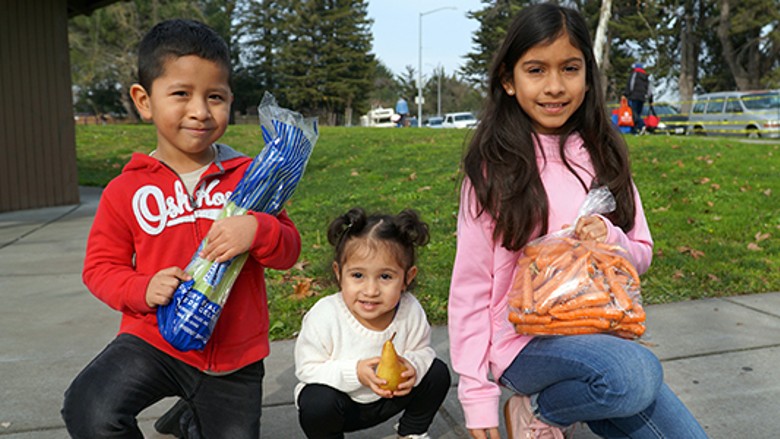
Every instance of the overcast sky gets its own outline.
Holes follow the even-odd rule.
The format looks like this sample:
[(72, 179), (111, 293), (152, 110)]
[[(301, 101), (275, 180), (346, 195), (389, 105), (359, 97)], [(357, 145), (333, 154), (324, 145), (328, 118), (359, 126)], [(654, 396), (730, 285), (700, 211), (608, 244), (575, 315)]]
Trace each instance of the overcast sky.
[[(419, 62), (419, 53), (420, 43), (419, 32), (420, 14), (423, 13), (422, 20), (422, 73), (428, 77), (439, 64), (444, 68), (445, 74), (449, 75), (465, 63), (464, 56), (471, 50), (473, 33), (478, 29), (478, 22), (467, 18), (466, 13), (484, 8), (478, 0), (368, 0), (368, 16), (375, 21), (372, 26), (373, 40), (373, 53), (392, 71), (397, 75), (404, 73), (407, 65), (411, 65), (417, 73)], [(430, 12), (438, 9), (452, 7), (457, 9), (446, 9)]]

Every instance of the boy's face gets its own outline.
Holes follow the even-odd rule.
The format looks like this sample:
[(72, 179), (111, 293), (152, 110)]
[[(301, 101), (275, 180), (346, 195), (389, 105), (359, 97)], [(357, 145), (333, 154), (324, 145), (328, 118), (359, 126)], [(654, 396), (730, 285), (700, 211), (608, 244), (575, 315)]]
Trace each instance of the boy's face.
[(150, 90), (145, 90), (136, 83), (131, 89), (131, 94), (141, 116), (146, 120), (151, 120), (157, 128), (157, 155), (176, 170), (178, 165), (186, 168), (189, 163), (213, 159), (210, 146), (222, 136), (227, 128), (231, 103), (233, 98), (229, 84), (229, 73), (217, 63), (192, 55), (175, 58), (171, 58), (165, 62), (163, 74), (154, 80)]

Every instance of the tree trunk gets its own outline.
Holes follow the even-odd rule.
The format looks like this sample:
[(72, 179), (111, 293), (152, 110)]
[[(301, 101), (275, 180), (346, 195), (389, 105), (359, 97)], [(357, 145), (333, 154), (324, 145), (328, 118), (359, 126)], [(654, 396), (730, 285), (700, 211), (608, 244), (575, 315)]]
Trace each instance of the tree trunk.
[(730, 37), (730, 0), (719, 0), (720, 10), (719, 23), (717, 29), (717, 34), (722, 46), (723, 50), (722, 54), (736, 83), (739, 90), (747, 90), (751, 88), (750, 75), (740, 63), (738, 55), (735, 50)]
[(611, 17), (611, 12), (612, 0), (603, 0), (601, 6), (598, 24), (594, 40), (594, 53), (597, 65), (602, 68), (603, 64), (603, 55), (605, 51), (607, 30), (609, 21)]
[(689, 113), (695, 89), (696, 78), (697, 76), (699, 41), (696, 31), (698, 23), (694, 9), (695, 7), (694, 0), (686, 0), (683, 22), (680, 28), (680, 40), (681, 50), (680, 61), (679, 88), (681, 105), (680, 109), (682, 113)]

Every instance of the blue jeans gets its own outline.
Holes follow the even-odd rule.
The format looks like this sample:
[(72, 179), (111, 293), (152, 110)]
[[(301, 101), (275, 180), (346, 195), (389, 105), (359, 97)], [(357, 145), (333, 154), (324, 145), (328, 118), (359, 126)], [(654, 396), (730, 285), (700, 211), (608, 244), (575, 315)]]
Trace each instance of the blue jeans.
[(517, 393), (531, 396), (532, 405), (541, 420), (552, 425), (567, 426), (577, 422), (585, 422), (594, 433), (606, 438), (629, 438), (640, 439), (677, 438), (695, 439), (708, 437), (703, 429), (685, 406), (663, 381), (662, 365), (653, 353), (637, 343), (609, 335), (595, 335), (544, 337), (536, 337), (522, 350), (500, 378), (502, 384)]
[(247, 366), (229, 375), (219, 376), (208, 375), (158, 350), (137, 337), (121, 333), (77, 376), (66, 391), (62, 413), (69, 435), (76, 439), (113, 438), (144, 438), (135, 420), (139, 412), (166, 397), (177, 395), (189, 403), (193, 415), (187, 437), (210, 438), (227, 438), (258, 439), (260, 434), (260, 416), (262, 408), (262, 383), (264, 368), (262, 360)]

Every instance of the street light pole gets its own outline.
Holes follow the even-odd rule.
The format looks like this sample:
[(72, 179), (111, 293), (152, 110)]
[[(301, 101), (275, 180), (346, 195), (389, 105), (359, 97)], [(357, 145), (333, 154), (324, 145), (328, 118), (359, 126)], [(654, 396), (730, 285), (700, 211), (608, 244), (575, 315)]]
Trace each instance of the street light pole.
[(418, 128), (422, 127), (422, 107), (423, 103), (422, 84), (422, 19), (424, 15), (426, 15), (443, 10), (449, 9), (456, 10), (457, 8), (453, 6), (446, 6), (443, 7), (424, 12), (419, 12), (419, 40), (418, 63), (418, 94), (417, 98), (418, 110)]

